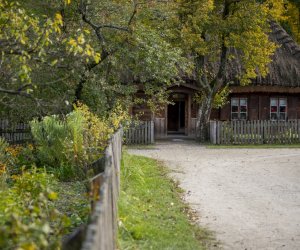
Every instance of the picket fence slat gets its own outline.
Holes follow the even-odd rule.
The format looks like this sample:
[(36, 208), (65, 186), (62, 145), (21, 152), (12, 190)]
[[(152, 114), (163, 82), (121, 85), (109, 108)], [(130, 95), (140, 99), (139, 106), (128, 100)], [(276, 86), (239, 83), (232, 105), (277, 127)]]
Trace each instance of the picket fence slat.
[(216, 130), (210, 132), (210, 135), (216, 138), (211, 139), (211, 141), (216, 144), (272, 144), (277, 143), (281, 144), (285, 144), (300, 143), (300, 120), (276, 121), (266, 120), (244, 121), (240, 121), (236, 120), (228, 122), (224, 121), (211, 121), (211, 124), (210, 128)]
[(8, 143), (13, 144), (22, 144), (28, 142), (30, 142), (32, 139), (30, 128), (29, 124), (21, 123), (17, 124), (13, 124), (6, 120), (1, 120), (0, 123), (0, 137), (4, 138)]
[(139, 122), (130, 124), (127, 130), (124, 134), (125, 142), (125, 144), (129, 145), (138, 144), (142, 145), (153, 144), (154, 142), (154, 122), (152, 121), (141, 121)]

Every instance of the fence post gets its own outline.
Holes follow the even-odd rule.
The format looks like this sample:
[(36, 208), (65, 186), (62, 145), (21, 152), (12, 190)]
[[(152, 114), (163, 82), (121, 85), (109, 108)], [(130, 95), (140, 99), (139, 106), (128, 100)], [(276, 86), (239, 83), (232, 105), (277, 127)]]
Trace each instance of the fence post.
[(210, 142), (213, 144), (217, 144), (217, 122), (215, 121), (210, 121)]
[(150, 123), (151, 138), (151, 144), (154, 144), (154, 122), (152, 119)]

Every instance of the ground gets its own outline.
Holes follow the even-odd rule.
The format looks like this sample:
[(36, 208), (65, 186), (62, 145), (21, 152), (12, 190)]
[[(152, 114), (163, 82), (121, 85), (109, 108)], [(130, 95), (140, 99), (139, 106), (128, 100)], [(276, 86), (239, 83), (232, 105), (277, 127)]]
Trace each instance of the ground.
[(248, 149), (244, 148), (228, 149), (210, 149), (191, 141), (172, 140), (158, 143), (154, 146), (148, 148), (130, 149), (128, 153), (146, 156), (161, 160), (172, 170), (172, 177), (179, 180), (181, 186), (186, 192), (185, 199), (199, 215), (199, 224), (212, 230), (220, 244), (211, 248), (232, 249), (286, 249), (291, 250), (300, 248), (300, 149)]

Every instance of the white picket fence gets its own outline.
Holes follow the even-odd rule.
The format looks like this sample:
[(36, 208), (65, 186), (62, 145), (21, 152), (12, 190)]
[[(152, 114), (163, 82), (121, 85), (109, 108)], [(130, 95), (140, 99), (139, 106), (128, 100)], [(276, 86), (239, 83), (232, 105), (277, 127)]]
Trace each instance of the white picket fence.
[(152, 121), (141, 121), (137, 122), (133, 122), (128, 128), (124, 130), (124, 134), (125, 144), (130, 145), (135, 144), (139, 144), (143, 145), (152, 144), (154, 143), (154, 122)]
[(210, 121), (210, 140), (212, 144), (222, 144), (226, 145), (231, 144), (289, 144), (300, 143), (300, 120), (276, 121), (267, 120), (263, 121), (258, 120), (256, 121), (231, 121), (227, 122), (219, 121)]

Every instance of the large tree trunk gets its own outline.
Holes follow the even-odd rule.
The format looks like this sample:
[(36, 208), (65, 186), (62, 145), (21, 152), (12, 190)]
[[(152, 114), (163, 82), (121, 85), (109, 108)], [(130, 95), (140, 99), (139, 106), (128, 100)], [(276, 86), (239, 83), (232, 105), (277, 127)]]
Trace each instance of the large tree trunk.
[(213, 93), (212, 92), (205, 96), (204, 96), (200, 104), (198, 112), (197, 127), (196, 134), (197, 140), (199, 140), (201, 142), (205, 142), (209, 140), (209, 124), (210, 116), (212, 108), (212, 105), (214, 97)]
[[(199, 85), (203, 88), (204, 93), (198, 112), (197, 129), (196, 135), (197, 139), (201, 142), (206, 142), (209, 138), (209, 124), (210, 116), (215, 96), (225, 85), (226, 80), (226, 76), (227, 56), (228, 50), (226, 46), (225, 39), (228, 34), (222, 34), (222, 44), (221, 48), (219, 68), (215, 79), (210, 82), (207, 82), (207, 78), (203, 78), (203, 76), (199, 77)], [(229, 0), (225, 0), (224, 4), (223, 17), (224, 21), (229, 14), (229, 9), (230, 5), (236, 1)], [(205, 58), (200, 56), (195, 64), (199, 68), (203, 67), (205, 63)]]

